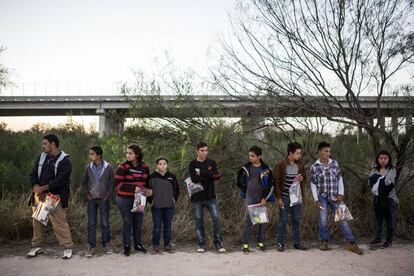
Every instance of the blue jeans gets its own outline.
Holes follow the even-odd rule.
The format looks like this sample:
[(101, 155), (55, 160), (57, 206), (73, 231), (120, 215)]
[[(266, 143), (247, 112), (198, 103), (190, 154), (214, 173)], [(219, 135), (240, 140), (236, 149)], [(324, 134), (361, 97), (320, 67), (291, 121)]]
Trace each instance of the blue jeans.
[[(247, 208), (248, 205), (252, 205), (255, 204), (260, 203), (261, 200), (250, 197), (246, 194), (246, 212), (244, 218), (243, 236), (242, 241), (243, 244), (247, 244), (249, 243), (250, 229), (253, 225), (250, 218)], [(264, 240), (264, 225), (262, 224), (258, 224), (258, 229), (257, 242), (261, 244)]]
[(160, 242), (161, 230), (161, 226), (163, 226), (163, 238), (164, 246), (166, 246), (170, 244), (172, 235), (171, 233), (172, 225), (172, 221), (174, 212), (174, 208), (152, 208), (153, 227), (152, 234), (152, 245), (155, 246), (159, 246)]
[(387, 234), (385, 240), (392, 243), (395, 230), (395, 214), (396, 204), (393, 199), (389, 198), (386, 199), (386, 203), (382, 206), (376, 202), (380, 199), (376, 196), (374, 196), (374, 200), (375, 222), (375, 229), (376, 239), (381, 239), (382, 233), (383, 222), (385, 218)]
[(122, 233), (124, 246), (130, 246), (131, 238), (131, 227), (133, 234), (134, 246), (137, 246), (141, 244), (141, 235), (142, 229), (143, 213), (135, 212), (130, 212), (133, 207), (134, 198), (126, 198), (116, 197), (116, 203), (120, 210), (123, 221), (123, 228)]
[(284, 204), (284, 209), (279, 208), (279, 213), (278, 234), (277, 243), (280, 243), (284, 245), (286, 228), (286, 225), (288, 221), (288, 215), (290, 210), (292, 222), (292, 226), (293, 244), (300, 244), (300, 226), (301, 212), (301, 208), (302, 204), (294, 205), (296, 206), (289, 207), (290, 203), (290, 198), (287, 196), (282, 196), (282, 200)]
[(96, 247), (96, 240), (97, 218), (97, 213), (99, 208), (101, 221), (100, 222), (102, 234), (102, 245), (104, 246), (110, 242), (109, 214), (109, 200), (104, 200), (95, 199), (91, 200), (88, 200), (87, 207), (88, 224), (87, 231), (87, 238), (88, 242), (92, 247)]
[(216, 199), (212, 199), (207, 201), (197, 201), (193, 202), (193, 209), (195, 220), (196, 229), (197, 243), (198, 245), (203, 246), (205, 245), (204, 216), (204, 208), (207, 208), (211, 216), (213, 224), (214, 230), (214, 244), (218, 244), (222, 241), (220, 225), (219, 211)]
[[(337, 202), (332, 200), (319, 194), (318, 197), (319, 201), (321, 205), (324, 209), (319, 209), (319, 213), (320, 239), (326, 241), (329, 239), (328, 218), (328, 206), (331, 208), (333, 213), (335, 214), (336, 209), (338, 205), (338, 203)], [(355, 237), (354, 237), (351, 229), (347, 221), (344, 221), (340, 222), (340, 227), (343, 234), (347, 242), (355, 242)]]

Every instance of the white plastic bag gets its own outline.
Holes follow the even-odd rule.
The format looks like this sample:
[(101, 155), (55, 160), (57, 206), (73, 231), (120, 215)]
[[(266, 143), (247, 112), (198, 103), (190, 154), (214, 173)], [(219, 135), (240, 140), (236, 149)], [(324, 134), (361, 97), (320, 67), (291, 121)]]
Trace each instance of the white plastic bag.
[(60, 201), (60, 197), (57, 196), (50, 193), (48, 193), (45, 198), (44, 202), (39, 202), (39, 204), (37, 204), (36, 208), (32, 216), (34, 218), (43, 224), (46, 225), (48, 224), (50, 214), (55, 210), (57, 206)]
[(300, 184), (298, 181), (294, 181), (290, 187), (289, 191), (290, 203), (290, 207), (301, 204), (302, 202), (302, 197)]
[(253, 225), (257, 224), (261, 224), (268, 223), (269, 221), (267, 209), (265, 206), (261, 206), (260, 204), (256, 204), (252, 205), (249, 205), (247, 206), (249, 215), (252, 223)]
[(145, 195), (144, 196), (144, 191), (141, 190), (140, 192), (136, 192), (135, 195), (133, 206), (133, 207), (131, 210), (131, 212), (138, 212), (142, 213), (145, 211), (146, 203), (146, 199), (147, 199)]
[(335, 222), (348, 221), (352, 220), (353, 218), (349, 210), (346, 205), (342, 202), (341, 202), (338, 206), (335, 213), (335, 219), (334, 217)]
[(197, 193), (204, 190), (204, 189), (201, 183), (193, 183), (190, 176), (188, 178), (184, 180), (184, 181), (186, 185), (187, 190), (190, 197), (196, 193)]

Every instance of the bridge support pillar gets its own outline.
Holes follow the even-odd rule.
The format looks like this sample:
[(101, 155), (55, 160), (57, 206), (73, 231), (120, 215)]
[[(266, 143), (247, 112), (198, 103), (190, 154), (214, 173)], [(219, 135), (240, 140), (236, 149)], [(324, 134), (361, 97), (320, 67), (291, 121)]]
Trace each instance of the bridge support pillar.
[(412, 116), (413, 115), (407, 115), (405, 120), (406, 122), (405, 128), (406, 132), (407, 133), (408, 133), (413, 125)]
[(397, 115), (393, 115), (391, 118), (391, 134), (394, 140), (398, 145), (398, 117)]
[(362, 129), (363, 128), (359, 126), (358, 125), (356, 134), (357, 136), (357, 143), (358, 145), (363, 134)]
[(264, 138), (264, 134), (265, 118), (257, 117), (252, 117), (248, 116), (250, 117), (245, 117), (241, 118), (242, 127), (244, 133), (252, 133), (257, 139), (261, 140)]
[(124, 130), (124, 116), (115, 111), (116, 112), (108, 112), (107, 110), (103, 109), (97, 109), (96, 112), (99, 117), (99, 136), (100, 138), (106, 135), (122, 135), (122, 134)]

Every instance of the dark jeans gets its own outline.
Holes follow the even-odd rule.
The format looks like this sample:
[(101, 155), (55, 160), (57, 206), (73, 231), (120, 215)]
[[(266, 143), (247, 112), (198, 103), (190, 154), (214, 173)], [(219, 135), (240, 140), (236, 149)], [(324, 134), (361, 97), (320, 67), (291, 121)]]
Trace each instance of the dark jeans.
[(387, 232), (386, 241), (392, 242), (395, 230), (395, 214), (396, 204), (393, 199), (389, 198), (385, 199), (387, 200), (385, 206), (378, 206), (377, 201), (379, 200), (377, 196), (374, 196), (375, 223), (375, 229), (376, 239), (381, 239), (382, 233), (383, 222), (385, 218)]
[(155, 246), (159, 246), (160, 242), (161, 230), (161, 226), (163, 226), (163, 238), (164, 246), (166, 246), (170, 244), (172, 235), (172, 221), (174, 213), (174, 208), (152, 208), (153, 227), (152, 234), (152, 245)]
[(292, 226), (293, 244), (300, 244), (300, 226), (301, 212), (301, 208), (302, 204), (300, 204), (290, 207), (290, 198), (287, 196), (282, 196), (282, 200), (284, 204), (284, 209), (279, 208), (279, 213), (278, 234), (277, 243), (280, 243), (284, 245), (286, 228), (286, 225), (288, 221), (288, 215), (290, 210), (292, 222)]
[(87, 233), (87, 238), (88, 242), (92, 247), (96, 247), (96, 240), (97, 218), (97, 213), (99, 208), (100, 218), (100, 223), (102, 234), (102, 245), (104, 246), (110, 242), (110, 238), (109, 215), (109, 200), (104, 200), (94, 199), (92, 200), (88, 200), (87, 207), (88, 222)]
[(216, 244), (221, 242), (222, 240), (221, 234), (220, 225), (219, 211), (216, 199), (212, 199), (207, 201), (197, 201), (193, 202), (193, 209), (195, 220), (196, 228), (197, 244), (201, 246), (205, 245), (205, 240), (204, 221), (204, 208), (207, 208), (211, 216), (214, 228), (214, 243)]
[[(250, 218), (247, 208), (248, 205), (252, 205), (255, 204), (260, 203), (261, 200), (252, 198), (247, 195), (246, 198), (246, 212), (244, 218), (243, 237), (242, 241), (245, 245), (249, 243), (250, 229), (253, 225)], [(264, 240), (264, 226), (263, 224), (259, 224), (257, 225), (258, 229), (258, 233), (257, 240), (258, 243), (262, 243)]]
[(131, 238), (131, 229), (132, 227), (133, 234), (134, 246), (137, 246), (141, 244), (141, 235), (142, 229), (143, 213), (135, 212), (131, 212), (133, 205), (134, 198), (126, 198), (116, 197), (116, 203), (120, 210), (123, 220), (123, 229), (122, 233), (123, 237), (123, 242), (124, 246), (130, 246)]

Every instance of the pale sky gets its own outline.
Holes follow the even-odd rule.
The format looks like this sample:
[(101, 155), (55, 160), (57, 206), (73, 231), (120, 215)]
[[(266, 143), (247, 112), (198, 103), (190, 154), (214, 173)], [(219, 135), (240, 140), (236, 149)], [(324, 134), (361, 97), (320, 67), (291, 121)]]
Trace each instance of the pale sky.
[[(79, 1), (58, 0), (0, 0), (0, 44), (8, 49), (0, 57), (0, 62), (12, 71), (11, 81), (17, 84), (26, 83), (108, 83), (129, 81), (133, 78), (132, 70), (137, 69), (152, 71), (154, 58), (162, 58), (166, 50), (178, 66), (189, 67), (201, 73), (205, 71), (209, 63), (207, 56), (207, 50), (218, 42), (217, 34), (229, 27), (228, 14), (234, 10), (237, 0), (181, 0), (167, 1), (155, 0), (151, 1), (137, 0), (98, 1), (86, 0)], [(45, 117), (28, 118), (8, 118), (2, 117), (0, 121), (5, 121), (14, 129), (24, 129), (39, 121), (53, 123), (64, 122), (65, 118), (46, 119)], [(96, 118), (80, 118), (80, 122), (96, 124)]]

